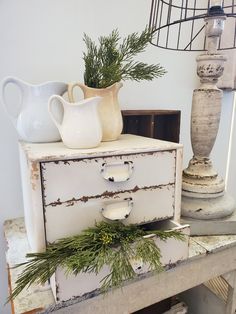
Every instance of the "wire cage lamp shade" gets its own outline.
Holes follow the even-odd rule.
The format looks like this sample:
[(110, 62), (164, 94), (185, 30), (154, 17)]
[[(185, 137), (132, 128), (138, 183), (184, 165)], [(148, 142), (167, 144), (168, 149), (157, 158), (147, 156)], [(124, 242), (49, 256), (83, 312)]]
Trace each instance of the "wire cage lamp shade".
[(154, 32), (151, 44), (165, 49), (187, 51), (206, 51), (205, 23), (204, 19), (210, 16), (223, 16), (227, 17), (224, 28), (225, 30), (219, 41), (218, 50), (224, 50), (236, 48), (236, 0), (222, 0), (224, 1), (210, 0), (152, 0), (150, 17), (149, 22), (149, 28)]

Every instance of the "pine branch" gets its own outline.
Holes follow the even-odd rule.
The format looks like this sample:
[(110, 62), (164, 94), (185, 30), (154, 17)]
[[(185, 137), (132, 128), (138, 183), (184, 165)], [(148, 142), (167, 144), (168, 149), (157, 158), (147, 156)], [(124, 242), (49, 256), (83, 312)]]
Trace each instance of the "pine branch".
[(144, 51), (148, 44), (151, 40), (153, 35), (152, 34), (148, 29), (147, 27), (140, 35), (139, 37), (136, 32), (129, 35), (124, 39), (122, 45), (121, 43), (120, 48), (122, 59), (122, 60), (127, 61), (128, 61), (133, 57), (139, 53), (144, 52)]
[(135, 62), (137, 63), (131, 63), (127, 64), (125, 68), (123, 70), (123, 79), (128, 79), (137, 81), (146, 80), (153, 80), (155, 77), (164, 75), (166, 73), (164, 69), (161, 66), (157, 65), (148, 65), (144, 63), (140, 62)]
[(84, 51), (83, 57), (85, 64), (84, 83), (88, 86), (98, 88), (105, 88), (121, 80), (127, 80), (129, 79), (137, 81), (146, 80), (152, 80), (155, 78), (163, 76), (166, 72), (159, 64), (155, 65), (148, 65), (142, 62), (135, 62), (134, 57), (139, 53), (144, 52), (153, 35), (147, 27), (139, 36), (136, 32), (131, 34), (124, 38), (121, 44), (119, 45), (120, 38), (118, 30), (113, 30), (111, 34), (107, 36), (100, 36), (98, 46), (84, 33), (84, 40), (87, 50), (86, 54)]
[(17, 279), (15, 287), (12, 294), (9, 299), (15, 298), (24, 288), (30, 286), (33, 282), (44, 284), (55, 272), (58, 266), (63, 268), (66, 273), (72, 273), (76, 275), (81, 272), (93, 273), (97, 274), (105, 265), (109, 266), (111, 272), (101, 281), (103, 291), (107, 291), (108, 287), (114, 287), (121, 286), (124, 280), (130, 279), (136, 276), (131, 264), (130, 260), (142, 260), (145, 264), (149, 265), (149, 269), (158, 272), (162, 270), (162, 266), (160, 261), (161, 255), (160, 249), (155, 244), (153, 238), (144, 236), (154, 234), (162, 240), (166, 241), (169, 238), (174, 238), (180, 240), (184, 240), (184, 236), (178, 231), (147, 231), (135, 225), (130, 225), (126, 226), (119, 222), (114, 223), (100, 222), (93, 227), (86, 229), (79, 235), (58, 240), (56, 243), (49, 244), (45, 252), (39, 253), (31, 253), (27, 254), (28, 261), (15, 267), (24, 266), (24, 269)]

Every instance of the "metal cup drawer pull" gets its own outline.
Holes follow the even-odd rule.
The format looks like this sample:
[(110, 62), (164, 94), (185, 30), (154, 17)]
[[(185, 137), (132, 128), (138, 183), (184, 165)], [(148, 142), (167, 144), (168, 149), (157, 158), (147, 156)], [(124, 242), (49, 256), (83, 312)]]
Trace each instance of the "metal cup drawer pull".
[(124, 182), (128, 180), (131, 176), (134, 168), (133, 163), (132, 161), (123, 161), (125, 162), (109, 163), (103, 163), (101, 170), (101, 173), (104, 179), (105, 179), (112, 182)]
[(120, 202), (116, 202), (104, 205), (104, 206), (101, 211), (102, 214), (104, 218), (106, 218), (110, 220), (123, 220), (129, 217), (131, 211), (133, 206), (133, 202), (132, 198), (127, 198), (129, 199), (124, 199), (124, 200)]

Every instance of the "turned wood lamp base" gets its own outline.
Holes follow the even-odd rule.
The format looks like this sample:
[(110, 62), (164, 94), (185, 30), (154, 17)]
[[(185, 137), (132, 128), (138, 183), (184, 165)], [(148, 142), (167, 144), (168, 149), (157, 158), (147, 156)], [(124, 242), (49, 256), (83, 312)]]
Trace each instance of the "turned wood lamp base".
[[(185, 216), (191, 218), (205, 220), (225, 218), (233, 214), (234, 210), (236, 209), (236, 205), (234, 199), (226, 193), (224, 195), (216, 198), (198, 198), (200, 199), (190, 197), (182, 196), (182, 216)], [(236, 234), (236, 228), (234, 232)]]
[[(236, 234), (236, 211), (232, 211), (234, 212), (230, 215), (226, 217), (217, 219), (212, 219), (208, 220), (198, 219), (187, 217), (181, 217), (181, 224), (189, 224), (190, 226), (190, 234), (192, 235), (196, 235), (200, 236), (205, 235), (225, 235)], [(222, 198), (222, 203), (225, 203), (224, 202), (228, 196), (229, 195), (224, 195)], [(186, 204), (184, 199), (183, 202), (184, 206), (187, 205), (187, 201)], [(232, 200), (231, 196), (230, 199)], [(211, 203), (211, 201), (208, 202)]]
[(205, 18), (205, 26), (206, 44), (207, 52), (197, 57), (197, 73), (200, 78), (200, 87), (194, 90), (193, 94), (191, 118), (191, 141), (193, 152), (193, 157), (190, 161), (188, 167), (183, 171), (182, 198), (181, 212), (183, 217), (184, 222), (190, 224), (191, 235), (203, 235), (236, 234), (236, 204), (233, 198), (226, 193), (224, 181), (218, 174), (214, 168), (210, 159), (210, 155), (215, 142), (219, 127), (223, 92), (217, 88), (217, 81), (223, 74), (226, 57), (217, 51), (219, 40), (224, 28), (225, 14), (216, 7), (214, 1), (212, 15), (210, 10)]

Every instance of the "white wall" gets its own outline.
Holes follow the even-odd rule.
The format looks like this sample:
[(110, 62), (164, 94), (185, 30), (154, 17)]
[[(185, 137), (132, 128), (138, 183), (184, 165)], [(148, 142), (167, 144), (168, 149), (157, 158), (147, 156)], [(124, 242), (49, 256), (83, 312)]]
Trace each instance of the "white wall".
[[(82, 81), (83, 71), (82, 52), (84, 48), (82, 37), (84, 32), (95, 39), (99, 36), (110, 33), (112, 29), (118, 28), (122, 36), (135, 31), (141, 31), (148, 22), (149, 10), (151, 1), (143, 0), (98, 0), (39, 0), (0, 0), (0, 36), (1, 40), (0, 57), (0, 80), (6, 76), (14, 76), (35, 84), (50, 80), (75, 81)], [(178, 109), (182, 110), (181, 133), (181, 141), (185, 146), (184, 153), (185, 165), (191, 156), (189, 128), (192, 89), (198, 86), (198, 80), (195, 74), (195, 53), (178, 53), (159, 49), (150, 45), (143, 55), (143, 60), (152, 63), (161, 63), (169, 72), (164, 78), (149, 82), (140, 83), (126, 82), (120, 93), (120, 101), (122, 109), (152, 109)], [(0, 257), (0, 313), (10, 313), (10, 307), (2, 307), (7, 295), (7, 278), (4, 251), (4, 242), (2, 228), (3, 220), (23, 215), (17, 144), (17, 135), (0, 103), (0, 143), (1, 147), (0, 162), (0, 249), (2, 253)], [(220, 172), (224, 175), (229, 127), (228, 119), (232, 106), (232, 96), (228, 93), (225, 97), (219, 134), (214, 150), (213, 158)]]
[[(235, 198), (235, 188), (236, 178), (235, 180), (236, 174), (236, 129), (236, 103), (234, 103), (234, 110), (232, 116), (232, 132), (230, 140), (230, 151), (228, 163), (228, 169), (229, 169), (228, 173), (227, 188), (229, 193)], [(236, 102), (236, 98), (235, 96), (235, 100)]]

